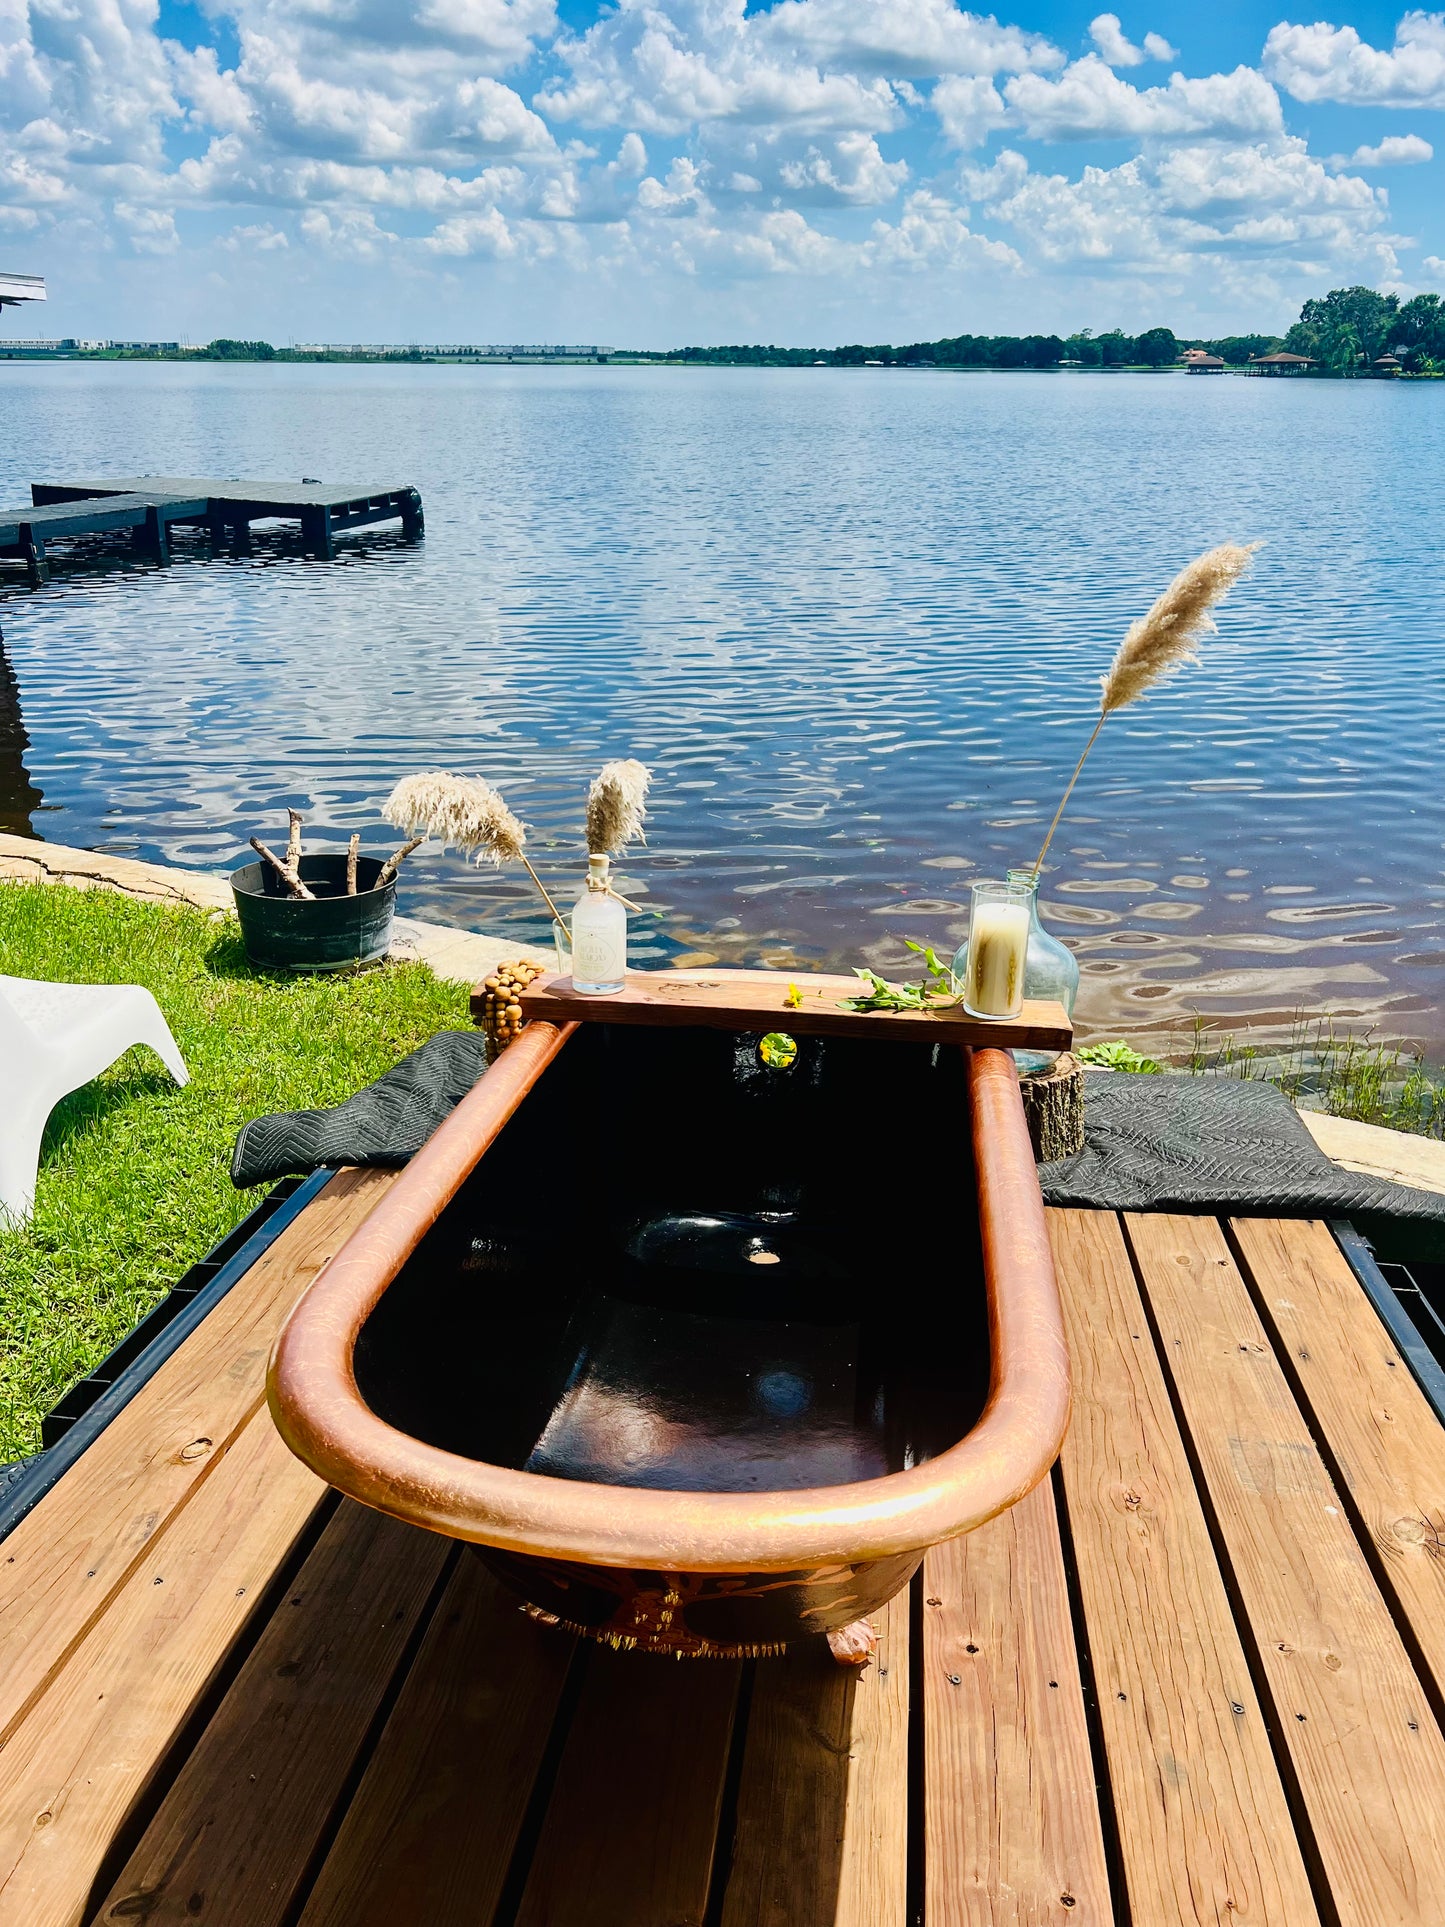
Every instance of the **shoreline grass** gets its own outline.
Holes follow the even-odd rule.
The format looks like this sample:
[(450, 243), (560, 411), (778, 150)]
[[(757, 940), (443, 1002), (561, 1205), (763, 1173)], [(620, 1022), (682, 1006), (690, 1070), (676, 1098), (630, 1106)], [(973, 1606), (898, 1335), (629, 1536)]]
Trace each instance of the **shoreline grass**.
[(236, 1132), (253, 1115), (339, 1103), (442, 1028), (470, 1028), (465, 987), (441, 982), (423, 964), (392, 964), (344, 976), (274, 977), (251, 971), (231, 917), (46, 883), (0, 884), (0, 974), (56, 980), (142, 984), (156, 994), (191, 1073), (191, 1084), (178, 1088), (152, 1053), (138, 1048), (55, 1108), (45, 1136), (34, 1216), (22, 1229), (0, 1222), (0, 1463), (38, 1449), (40, 1418), (75, 1380), (91, 1369), (183, 1273), (250, 1210), (263, 1192), (237, 1192), (229, 1180), (229, 1159)]
[(1122, 1038), (1083, 1047), (1077, 1053), (1086, 1064), (1144, 1074), (1171, 1070), (1272, 1082), (1298, 1107), (1437, 1140), (1445, 1139), (1445, 1083), (1430, 1076), (1422, 1053), (1403, 1044), (1337, 1031), (1331, 1017), (1312, 1018), (1297, 1012), (1287, 1041), (1276, 1045), (1242, 1044), (1232, 1032), (1216, 1030), (1196, 1015), (1188, 1045), (1163, 1048), (1161, 1058), (1144, 1055)]

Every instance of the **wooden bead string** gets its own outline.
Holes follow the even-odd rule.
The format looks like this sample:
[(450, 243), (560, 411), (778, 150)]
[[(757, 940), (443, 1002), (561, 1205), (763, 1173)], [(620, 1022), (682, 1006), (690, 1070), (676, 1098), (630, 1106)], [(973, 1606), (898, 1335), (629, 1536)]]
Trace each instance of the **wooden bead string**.
[(543, 966), (520, 960), (499, 967), (483, 981), (485, 997), (481, 1020), (488, 1062), (494, 1062), (501, 1052), (520, 1032), (524, 1021), (519, 1000), (520, 995), (543, 971)]

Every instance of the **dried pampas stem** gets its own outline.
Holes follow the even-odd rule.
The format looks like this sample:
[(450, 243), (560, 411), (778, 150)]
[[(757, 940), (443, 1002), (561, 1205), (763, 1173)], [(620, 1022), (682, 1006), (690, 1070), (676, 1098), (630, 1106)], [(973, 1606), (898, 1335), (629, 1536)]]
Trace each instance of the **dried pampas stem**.
[(349, 838), (347, 854), (346, 879), (346, 895), (354, 895), (358, 893), (358, 868), (360, 837), (358, 833), (353, 833)]
[(1106, 675), (1101, 678), (1101, 711), (1052, 820), (1033, 870), (1037, 875), (1088, 756), (1108, 715), (1140, 698), (1157, 681), (1197, 657), (1195, 644), (1216, 629), (1210, 612), (1246, 570), (1258, 545), (1223, 544), (1194, 559), (1174, 580), (1145, 615), (1131, 626)]
[(646, 796), (651, 779), (649, 770), (638, 760), (628, 759), (607, 762), (590, 786), (587, 805), (586, 836), (588, 851), (592, 855), (616, 854), (633, 840), (646, 841), (643, 829)]

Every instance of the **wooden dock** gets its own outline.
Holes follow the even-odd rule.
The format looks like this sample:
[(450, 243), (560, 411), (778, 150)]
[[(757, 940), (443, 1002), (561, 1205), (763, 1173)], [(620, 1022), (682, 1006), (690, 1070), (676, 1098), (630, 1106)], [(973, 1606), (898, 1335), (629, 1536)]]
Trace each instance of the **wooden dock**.
[(30, 587), (39, 587), (49, 580), (50, 568), (46, 545), (48, 540), (129, 531), (137, 552), (162, 565), (169, 563), (169, 530), (175, 524), (203, 520), (207, 512), (206, 496), (182, 491), (126, 490), (95, 498), (74, 498), (49, 505), (0, 511), (0, 555), (16, 556), (25, 562)]
[(32, 501), (38, 506), (72, 505), (110, 497), (140, 497), (154, 503), (166, 498), (185, 498), (198, 505), (191, 513), (174, 515), (170, 520), (206, 525), (216, 546), (228, 543), (234, 555), (247, 552), (253, 522), (297, 520), (307, 551), (325, 558), (333, 556), (335, 536), (387, 521), (400, 521), (407, 540), (422, 540), (425, 530), (421, 493), (413, 486), (399, 483), (327, 484), (308, 478), (296, 481), (178, 477), (133, 477), (31, 483)]
[(209, 1927), (1017, 1927), (1437, 1927), (1445, 1915), (1445, 1434), (1324, 1224), (1056, 1211), (1049, 1215), (1074, 1354), (1076, 1413), (1058, 1468), (1025, 1502), (972, 1535), (930, 1553), (914, 1587), (885, 1611), (880, 1663), (854, 1678), (812, 1648), (746, 1664), (620, 1655), (529, 1621), (469, 1551), (331, 1496), (278, 1440), (262, 1397), (269, 1339), (298, 1292), (393, 1179), (343, 1172), (276, 1241), (0, 1547), (0, 1918), (24, 1927), (200, 1922)]

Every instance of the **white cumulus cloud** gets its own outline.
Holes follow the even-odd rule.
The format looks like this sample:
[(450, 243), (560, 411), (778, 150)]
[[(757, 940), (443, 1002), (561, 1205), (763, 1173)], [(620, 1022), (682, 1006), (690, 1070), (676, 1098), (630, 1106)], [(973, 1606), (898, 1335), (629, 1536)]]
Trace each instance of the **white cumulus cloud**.
[(760, 38), (774, 44), (790, 42), (821, 67), (886, 76), (893, 80), (952, 75), (989, 75), (1035, 68), (1051, 70), (1063, 65), (1065, 56), (1045, 37), (960, 8), (949, 0), (814, 0), (783, 0), (765, 15), (756, 16)]
[(1365, 41), (1353, 26), (1338, 27), (1323, 21), (1307, 25), (1281, 23), (1270, 30), (1262, 57), (1266, 73), (1295, 98), (1304, 102), (1332, 101), (1356, 105), (1445, 108), (1445, 14), (1410, 11), (1400, 20), (1392, 50), (1379, 50)]
[(1413, 133), (1401, 136), (1386, 136), (1376, 146), (1361, 145), (1349, 156), (1334, 156), (1331, 164), (1341, 167), (1375, 167), (1425, 164), (1433, 159), (1434, 151), (1432, 144)]
[(1093, 19), (1089, 27), (1090, 36), (1103, 59), (1112, 67), (1141, 65), (1148, 61), (1169, 61), (1178, 57), (1176, 51), (1166, 39), (1154, 32), (1146, 33), (1142, 47), (1134, 45), (1124, 33), (1119, 15), (1104, 12)]
[(1165, 86), (1140, 89), (1116, 75), (1105, 61), (1092, 54), (1074, 63), (1057, 79), (1031, 74), (1017, 76), (1006, 83), (1003, 94), (1012, 121), (1030, 138), (1051, 141), (1115, 138), (1248, 138), (1282, 133), (1283, 121), (1277, 93), (1256, 70), (1242, 65), (1232, 73), (1189, 78), (1176, 72)]
[(649, 0), (624, 0), (579, 36), (563, 38), (556, 50), (571, 72), (543, 88), (533, 103), (549, 118), (590, 126), (625, 125), (672, 136), (718, 120), (807, 131), (831, 129), (877, 132), (897, 125), (903, 117), (899, 99), (885, 79), (821, 70), (771, 31), (768, 15), (747, 16), (744, 0), (670, 0), (666, 7)]
[(1386, 210), (1382, 194), (1362, 180), (1335, 175), (1307, 153), (1304, 142), (1287, 138), (1277, 144), (1182, 144), (1108, 168), (1086, 167), (1079, 178), (1033, 172), (1022, 155), (1006, 149), (989, 168), (964, 168), (959, 182), (970, 199), (1013, 228), (1025, 258), (1055, 266), (1127, 266), (1152, 273), (1180, 273), (1212, 261), (1224, 270), (1244, 260), (1272, 258), (1278, 266), (1293, 264), (1320, 273), (1363, 270), (1382, 278), (1396, 269), (1390, 238), (1382, 232)]

